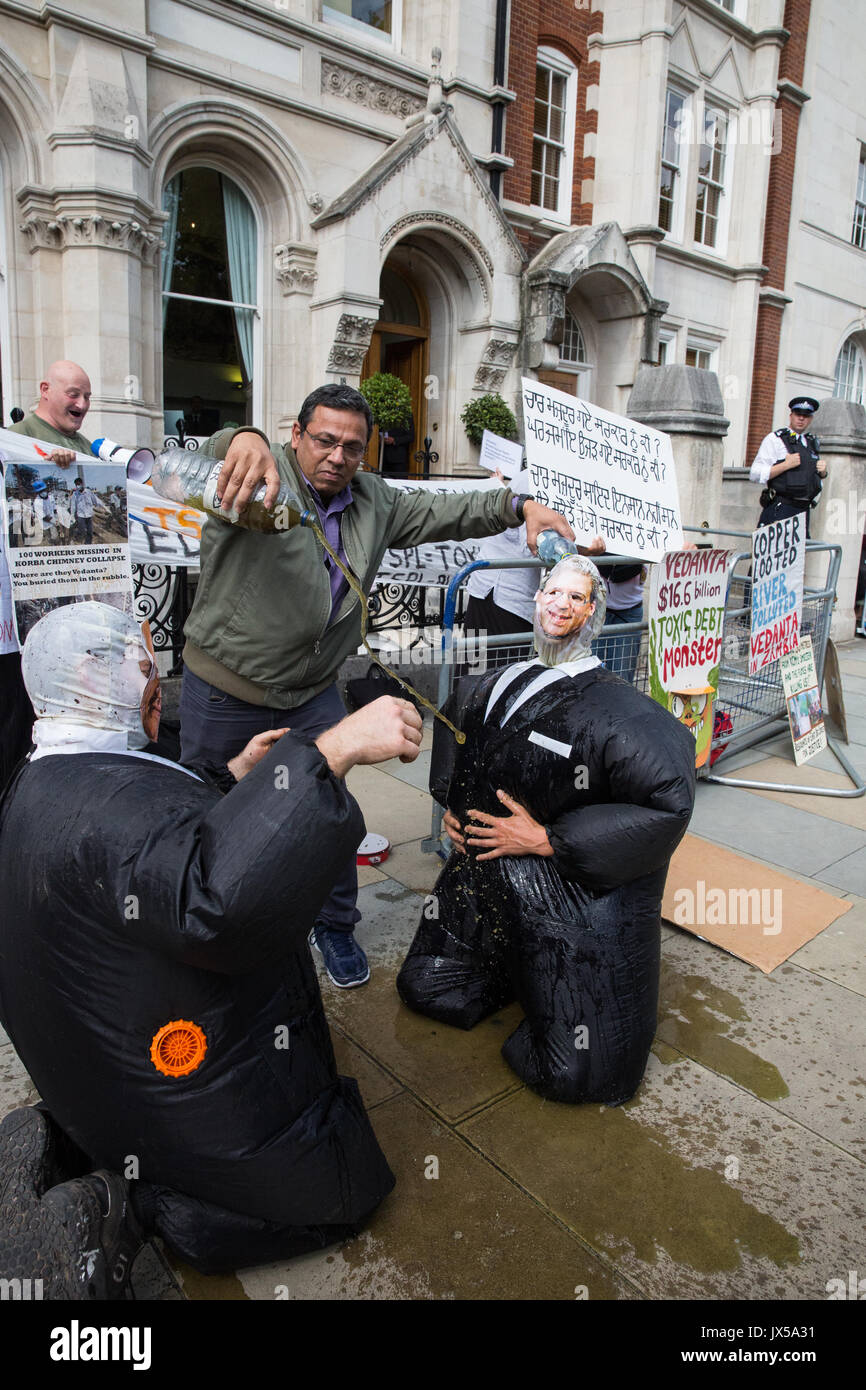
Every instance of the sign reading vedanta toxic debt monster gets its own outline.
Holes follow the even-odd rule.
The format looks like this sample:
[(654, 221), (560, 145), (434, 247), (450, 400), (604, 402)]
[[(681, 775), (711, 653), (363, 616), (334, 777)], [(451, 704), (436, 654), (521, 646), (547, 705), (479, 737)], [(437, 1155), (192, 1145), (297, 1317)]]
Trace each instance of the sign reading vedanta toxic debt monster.
[(612, 413), (536, 381), (522, 379), (526, 455), (536, 499), (567, 516), (577, 536), (603, 535), (609, 552), (653, 562), (682, 544), (679, 500), (670, 440), (666, 434)]
[(752, 536), (752, 607), (749, 664), (749, 674), (753, 675), (797, 647), (802, 613), (806, 535), (804, 514), (798, 514), (757, 529)]
[(689, 729), (696, 742), (696, 766), (700, 768), (709, 756), (713, 729), (713, 701), (718, 688), (725, 605), (733, 553), (725, 550), (692, 550), (667, 553), (652, 572), (648, 626), (649, 693)]

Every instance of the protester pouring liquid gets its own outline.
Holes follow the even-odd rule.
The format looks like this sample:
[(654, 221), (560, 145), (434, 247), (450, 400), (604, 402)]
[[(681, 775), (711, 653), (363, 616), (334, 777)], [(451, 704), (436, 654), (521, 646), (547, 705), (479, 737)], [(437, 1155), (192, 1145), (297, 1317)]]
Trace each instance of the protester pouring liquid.
[(452, 731), (458, 743), (465, 742), (465, 736), (428, 700), (382, 661), (367, 641), (368, 614), (367, 598), (358, 582), (328, 543), (313, 511), (305, 507), (289, 484), (281, 483), (274, 506), (265, 506), (266, 485), (262, 484), (253, 494), (243, 513), (221, 511), (216, 488), (224, 464), (198, 452), (175, 448), (164, 451), (155, 459), (150, 480), (156, 493), (168, 499), (194, 507), (212, 518), (262, 533), (280, 533), (299, 525), (309, 528), (343, 575), (361, 605), (361, 641), (372, 660)]

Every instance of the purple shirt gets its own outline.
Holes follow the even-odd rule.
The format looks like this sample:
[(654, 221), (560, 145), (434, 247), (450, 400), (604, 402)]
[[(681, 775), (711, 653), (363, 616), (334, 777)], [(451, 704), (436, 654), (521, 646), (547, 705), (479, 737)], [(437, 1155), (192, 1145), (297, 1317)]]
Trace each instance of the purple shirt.
[[(307, 486), (318, 515), (321, 526), (328, 543), (345, 566), (349, 568), (348, 562), (341, 535), (341, 514), (353, 501), (351, 486), (347, 486), (333, 497), (326, 505), (312, 485), (308, 481)], [(349, 588), (348, 583), (327, 552), (323, 552), (323, 560), (328, 571), (332, 602), (329, 622), (333, 620), (338, 608)]]

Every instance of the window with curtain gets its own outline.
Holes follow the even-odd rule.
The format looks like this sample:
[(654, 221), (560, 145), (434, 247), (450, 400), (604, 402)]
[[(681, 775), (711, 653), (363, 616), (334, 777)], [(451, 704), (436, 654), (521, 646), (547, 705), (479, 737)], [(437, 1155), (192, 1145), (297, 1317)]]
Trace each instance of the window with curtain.
[(728, 116), (724, 110), (707, 105), (704, 109), (702, 139), (698, 154), (697, 191), (695, 214), (694, 241), (710, 247), (716, 247), (719, 234), (719, 224), (725, 190), (726, 149)]
[(167, 183), (162, 204), (166, 213), (162, 274), (163, 306), (164, 409), (166, 433), (175, 435), (179, 417), (188, 436), (203, 437), (228, 424), (251, 423), (252, 392), (255, 375), (255, 325), (258, 314), (257, 273), (258, 239), (255, 217), (247, 196), (232, 179), (207, 166), (185, 169)]
[(855, 201), (852, 234), (852, 243), (860, 249), (866, 249), (866, 146), (861, 145), (856, 196)]
[(664, 126), (663, 130), (658, 219), (659, 225), (667, 232), (675, 232), (682, 176), (681, 163), (682, 141), (681, 137), (686, 97), (673, 89), (668, 89), (666, 96)]
[(573, 150), (577, 71), (569, 59), (553, 50), (539, 49), (537, 62), (534, 107), (531, 184), (530, 203), (570, 222), (573, 163)]
[(399, 20), (400, 0), (323, 0), (322, 9), (322, 20), (345, 25), (360, 32), (373, 30), (383, 37), (394, 38), (396, 25)]
[(866, 383), (866, 355), (852, 338), (844, 344), (837, 358), (835, 372), (834, 396), (862, 404), (866, 404), (866, 392), (863, 387)]

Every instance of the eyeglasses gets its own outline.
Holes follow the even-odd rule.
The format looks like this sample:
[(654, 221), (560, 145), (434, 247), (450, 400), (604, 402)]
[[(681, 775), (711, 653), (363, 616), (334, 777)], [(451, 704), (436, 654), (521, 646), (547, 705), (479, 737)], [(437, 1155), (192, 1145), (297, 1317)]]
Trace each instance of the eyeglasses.
[(548, 589), (543, 591), (542, 596), (547, 599), (557, 599), (563, 602), (568, 603), (570, 607), (581, 605), (587, 605), (592, 602), (592, 596), (588, 595), (567, 593), (559, 589)]
[(302, 433), (306, 433), (309, 439), (325, 454), (329, 454), (341, 447), (344, 457), (351, 462), (357, 462), (363, 457), (367, 446), (356, 442), (343, 443), (329, 436), (313, 434), (303, 429)]

